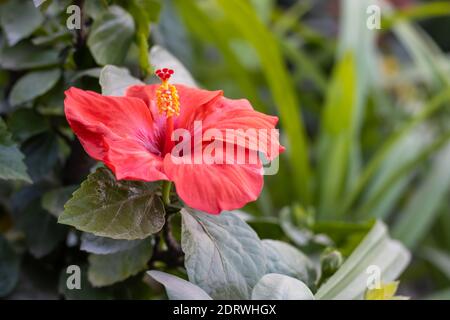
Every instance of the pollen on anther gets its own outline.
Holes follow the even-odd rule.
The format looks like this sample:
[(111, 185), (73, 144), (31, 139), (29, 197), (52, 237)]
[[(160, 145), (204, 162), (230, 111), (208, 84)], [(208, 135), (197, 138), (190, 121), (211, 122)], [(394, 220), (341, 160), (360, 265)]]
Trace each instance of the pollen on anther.
[(162, 80), (162, 84), (158, 88), (156, 92), (157, 104), (158, 110), (160, 114), (164, 114), (168, 117), (179, 115), (180, 111), (180, 106), (178, 93), (176, 87), (173, 85), (168, 83), (167, 79), (168, 80), (174, 72), (172, 69), (165, 68), (161, 69), (156, 69), (155, 74)]

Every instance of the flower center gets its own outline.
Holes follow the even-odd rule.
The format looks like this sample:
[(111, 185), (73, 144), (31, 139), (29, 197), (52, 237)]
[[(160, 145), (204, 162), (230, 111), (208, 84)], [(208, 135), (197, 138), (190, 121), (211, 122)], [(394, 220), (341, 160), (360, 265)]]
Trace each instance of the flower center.
[(167, 83), (174, 71), (172, 69), (164, 68), (156, 70), (155, 74), (161, 79), (162, 83), (158, 88), (156, 92), (157, 104), (158, 110), (161, 115), (166, 115), (166, 117), (178, 116), (180, 113), (180, 106), (178, 93), (176, 88), (174, 85)]

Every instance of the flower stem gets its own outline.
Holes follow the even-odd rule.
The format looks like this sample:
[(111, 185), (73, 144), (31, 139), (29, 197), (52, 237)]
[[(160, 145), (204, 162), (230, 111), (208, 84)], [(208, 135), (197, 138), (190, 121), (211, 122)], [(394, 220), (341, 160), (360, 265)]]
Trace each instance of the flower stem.
[(171, 183), (172, 185), (171, 181), (163, 181), (162, 190), (162, 198), (165, 205), (169, 205), (170, 203), (170, 199)]

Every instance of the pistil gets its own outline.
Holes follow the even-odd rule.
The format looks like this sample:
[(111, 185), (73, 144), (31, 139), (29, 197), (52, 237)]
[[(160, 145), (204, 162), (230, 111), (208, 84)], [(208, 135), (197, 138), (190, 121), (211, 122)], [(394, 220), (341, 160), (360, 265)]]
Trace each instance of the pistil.
[(161, 79), (162, 83), (158, 88), (156, 92), (157, 105), (159, 113), (166, 116), (166, 131), (163, 152), (164, 155), (170, 152), (174, 146), (174, 142), (173, 142), (171, 137), (174, 129), (174, 122), (173, 117), (179, 115), (180, 111), (180, 106), (178, 93), (176, 87), (168, 82), (171, 76), (175, 72), (171, 69), (164, 68), (156, 70), (156, 75)]

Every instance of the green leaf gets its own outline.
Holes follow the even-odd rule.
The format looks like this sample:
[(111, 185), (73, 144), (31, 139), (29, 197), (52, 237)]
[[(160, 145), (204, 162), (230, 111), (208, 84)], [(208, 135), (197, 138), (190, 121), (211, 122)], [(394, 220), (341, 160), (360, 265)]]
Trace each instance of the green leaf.
[(318, 299), (333, 300), (362, 299), (363, 295), (367, 288), (367, 282), (370, 275), (368, 272), (368, 266), (375, 266), (379, 268), (381, 281), (386, 283), (395, 280), (407, 266), (410, 260), (410, 254), (406, 248), (399, 242), (391, 239), (388, 235), (386, 227), (381, 221), (377, 221), (371, 230), (350, 256), (346, 260), (334, 275), (327, 280), (319, 289), (315, 296)]
[(448, 145), (439, 153), (434, 161), (431, 169), (422, 183), (414, 192), (411, 199), (406, 205), (394, 226), (393, 235), (404, 243), (410, 248), (414, 248), (427, 233), (431, 227), (437, 216), (441, 203), (447, 199), (450, 186), (450, 171), (448, 166), (450, 161), (450, 144), (446, 144)]
[(120, 68), (111, 65), (107, 65), (101, 70), (99, 82), (101, 86), (103, 95), (112, 96), (124, 96), (127, 88), (133, 85), (143, 85), (144, 83), (137, 79), (131, 76), (127, 68)]
[(151, 48), (150, 54), (150, 58), (151, 62), (155, 69), (165, 68), (169, 68), (177, 71), (172, 75), (171, 80), (174, 83), (178, 83), (193, 87), (197, 87), (196, 83), (192, 76), (185, 66), (174, 56), (167, 50), (160, 46), (156, 45)]
[(216, 216), (192, 210), (182, 209), (182, 236), (181, 243), (185, 256), (185, 265), (190, 281), (199, 286), (214, 299), (249, 299), (253, 287), (265, 272), (265, 260), (262, 244), (255, 232), (243, 221), (233, 213), (224, 212), (220, 215)]
[(64, 205), (71, 197), (73, 193), (77, 188), (77, 186), (65, 186), (67, 187), (62, 187), (54, 189), (49, 191), (44, 194), (41, 201), (42, 207), (54, 216), (59, 217), (64, 210)]
[(19, 257), (4, 237), (0, 235), (0, 297), (3, 297), (7, 295), (13, 290), (17, 283), (19, 278), (20, 264), (20, 259)]
[(34, 110), (25, 108), (21, 108), (16, 110), (11, 114), (9, 116), (7, 123), (9, 129), (15, 139), (22, 142), (30, 138), (35, 135), (39, 134), (49, 129), (49, 124), (48, 120), (43, 116), (39, 114)]
[(157, 185), (153, 183), (147, 183), (135, 181), (117, 181), (112, 173), (107, 168), (99, 168), (84, 181), (79, 189), (74, 193), (72, 198), (66, 203), (64, 212), (59, 217), (59, 223), (71, 225), (82, 231), (89, 232), (99, 236), (128, 240), (143, 239), (161, 230), (165, 221), (165, 215), (163, 203), (156, 194)]
[(80, 250), (99, 255), (113, 254), (131, 249), (140, 244), (143, 240), (121, 240), (104, 237), (98, 237), (93, 234), (89, 233), (83, 233), (81, 237), (81, 241)]
[(51, 215), (40, 207), (38, 201), (32, 201), (21, 214), (19, 225), (25, 234), (28, 248), (32, 255), (37, 258), (41, 258), (49, 254), (64, 238), (66, 234), (66, 229), (64, 226), (58, 225), (55, 217)]
[(314, 300), (314, 296), (310, 289), (301, 281), (299, 280), (285, 275), (273, 273), (265, 274), (254, 288), (252, 294), (252, 300)]
[(95, 20), (88, 38), (87, 44), (96, 62), (101, 65), (112, 64), (122, 64), (132, 42), (135, 30), (134, 20), (128, 12), (118, 6), (110, 6), (107, 12), (103, 13), (99, 18)]
[(316, 271), (312, 262), (304, 254), (294, 247), (284, 242), (275, 240), (263, 240), (262, 242), (266, 259), (266, 273), (275, 273), (284, 275), (298, 279), (312, 287), (314, 285), (316, 278)]
[(37, 71), (31, 72), (20, 78), (15, 84), (12, 89), (9, 99), (12, 106), (16, 106), (24, 103), (34, 99), (42, 95), (50, 90), (57, 82), (61, 75), (61, 71), (58, 69), (50, 69), (52, 70)]
[(147, 272), (148, 276), (149, 275), (164, 286), (166, 290), (167, 295), (170, 300), (212, 300), (212, 298), (202, 289), (198, 286), (178, 277), (172, 275), (161, 271), (152, 270)]
[(58, 64), (60, 59), (58, 51), (51, 48), (48, 49), (36, 46), (24, 41), (23, 41), (12, 47), (3, 48), (0, 53), (0, 66), (5, 69), (10, 70), (22, 70), (45, 67), (52, 66)]
[(27, 175), (26, 167), (23, 161), (24, 156), (17, 147), (11, 140), (11, 136), (8, 132), (5, 124), (0, 117), (0, 179), (13, 180), (22, 180), (28, 182), (32, 182), (28, 174)]
[(6, 1), (6, 3), (0, 5), (0, 24), (6, 36), (9, 46), (13, 46), (21, 40), (29, 36), (36, 29), (41, 25), (44, 19), (39, 9), (35, 7), (31, 1), (25, 0), (15, 0), (13, 1)]
[(49, 174), (58, 161), (59, 149), (58, 139), (56, 135), (51, 132), (46, 132), (33, 137), (22, 144), (22, 150), (26, 157), (25, 160), (28, 170), (33, 181), (37, 181)]
[(95, 287), (107, 286), (126, 279), (131, 276), (135, 275), (146, 268), (149, 261), (152, 255), (153, 242), (147, 239), (131, 249), (122, 251), (112, 254), (101, 255), (91, 254), (89, 258), (88, 278), (91, 284)]

